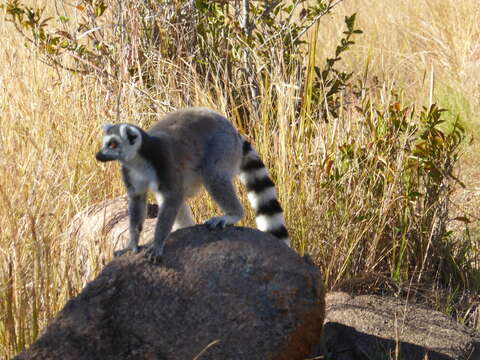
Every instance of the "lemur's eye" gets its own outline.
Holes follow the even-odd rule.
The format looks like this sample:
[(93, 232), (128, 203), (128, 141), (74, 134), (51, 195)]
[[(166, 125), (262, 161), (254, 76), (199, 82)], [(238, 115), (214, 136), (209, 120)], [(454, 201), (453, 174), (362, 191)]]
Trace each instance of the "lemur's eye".
[(107, 146), (109, 147), (107, 148), (114, 149), (118, 147), (118, 143), (114, 141), (110, 141)]

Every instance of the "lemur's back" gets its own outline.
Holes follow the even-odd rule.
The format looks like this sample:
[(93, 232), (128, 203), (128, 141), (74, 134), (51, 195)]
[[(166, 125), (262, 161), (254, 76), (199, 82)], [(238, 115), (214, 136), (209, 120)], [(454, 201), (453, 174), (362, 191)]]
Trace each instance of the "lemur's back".
[(211, 110), (204, 108), (189, 108), (168, 114), (152, 126), (147, 132), (150, 135), (155, 136), (161, 134), (168, 134), (176, 144), (178, 153), (186, 151), (186, 155), (192, 156), (192, 154), (202, 157), (208, 149), (209, 143), (215, 138), (216, 141), (225, 142), (225, 146), (233, 146), (241, 148), (241, 139), (237, 132), (229, 121), (219, 114)]

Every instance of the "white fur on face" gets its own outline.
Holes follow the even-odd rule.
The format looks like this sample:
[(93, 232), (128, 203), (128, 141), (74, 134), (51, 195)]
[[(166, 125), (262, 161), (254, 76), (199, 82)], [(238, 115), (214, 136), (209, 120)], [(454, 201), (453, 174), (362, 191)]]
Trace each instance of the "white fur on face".
[(127, 130), (136, 135), (137, 136), (137, 140), (141, 138), (141, 134), (139, 130), (135, 127), (127, 124), (122, 124), (119, 129), (121, 137), (124, 139), (128, 139), (127, 132)]
[[(122, 124), (119, 129), (120, 135), (122, 138), (122, 154), (123, 158), (126, 162), (133, 160), (136, 156), (139, 149), (142, 141), (141, 134), (139, 130), (133, 126), (126, 124)], [(136, 135), (133, 145), (129, 142), (127, 131)]]
[(139, 146), (138, 143), (134, 143), (133, 145), (127, 144), (129, 145), (126, 145), (123, 152), (123, 157), (126, 162), (133, 160), (136, 156), (138, 151)]
[(122, 141), (117, 135), (111, 134), (113, 135), (105, 135), (103, 138), (103, 147), (105, 147), (106, 148), (108, 143), (113, 139), (114, 140), (121, 145)]

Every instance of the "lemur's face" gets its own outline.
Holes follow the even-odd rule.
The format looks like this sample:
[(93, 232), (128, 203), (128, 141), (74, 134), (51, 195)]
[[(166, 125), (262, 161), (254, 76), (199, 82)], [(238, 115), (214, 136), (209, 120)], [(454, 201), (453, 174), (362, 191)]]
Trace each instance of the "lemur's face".
[(98, 161), (104, 162), (117, 160), (127, 162), (133, 159), (136, 155), (140, 147), (142, 138), (139, 130), (135, 126), (127, 124), (120, 124), (116, 125), (106, 124), (103, 127), (104, 132), (103, 145), (99, 152), (97, 152), (96, 157)]

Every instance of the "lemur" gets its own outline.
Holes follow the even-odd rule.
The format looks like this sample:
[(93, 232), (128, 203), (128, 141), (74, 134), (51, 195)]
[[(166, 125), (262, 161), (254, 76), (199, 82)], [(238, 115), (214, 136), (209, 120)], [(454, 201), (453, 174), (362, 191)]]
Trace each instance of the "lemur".
[(227, 119), (218, 113), (205, 108), (190, 108), (167, 114), (147, 131), (131, 124), (103, 124), (104, 135), (102, 147), (95, 156), (97, 160), (103, 162), (118, 160), (121, 164), (121, 170), (128, 197), (129, 229), (129, 243), (126, 248), (115, 252), (113, 256), (119, 256), (129, 251), (139, 252), (138, 243), (146, 213), (147, 192), (152, 191), (159, 205), (159, 211), (152, 245), (145, 250), (145, 255), (150, 262), (157, 263), (161, 261), (165, 240), (172, 230), (194, 225), (190, 210), (185, 201), (196, 194), (203, 183), (208, 192), (225, 214), (211, 218), (204, 223), (210, 228), (221, 228), (234, 224), (243, 217), (243, 208), (238, 199), (232, 182), (235, 175), (240, 174), (240, 180), (247, 187), (249, 200), (256, 213), (256, 224), (259, 229), (272, 234), (289, 245), (289, 239), (284, 220), (283, 211), (277, 199), (275, 188), (261, 159), (250, 143), (241, 136)]

